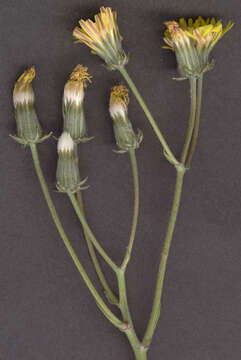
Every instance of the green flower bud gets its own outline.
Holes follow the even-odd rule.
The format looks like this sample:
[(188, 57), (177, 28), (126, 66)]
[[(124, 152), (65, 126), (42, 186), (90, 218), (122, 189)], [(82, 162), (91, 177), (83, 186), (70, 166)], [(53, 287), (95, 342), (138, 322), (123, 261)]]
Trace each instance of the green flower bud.
[(63, 111), (64, 127), (63, 125), (64, 130), (70, 134), (72, 138), (75, 142), (85, 142), (91, 139), (87, 135), (87, 129), (83, 106), (84, 93), (84, 89), (87, 85), (87, 81), (90, 81), (90, 76), (87, 71), (89, 69), (79, 64), (75, 68), (73, 72), (71, 73), (70, 78), (66, 84), (64, 90), (63, 101), (63, 105), (62, 109)]
[(42, 135), (42, 130), (39, 122), (37, 116), (36, 112), (34, 108), (34, 94), (32, 86), (32, 82), (35, 76), (35, 70), (33, 66), (24, 72), (19, 78), (16, 82), (13, 93), (13, 100), (15, 111), (15, 116), (17, 128), (17, 135), (20, 142), (26, 145), (30, 143), (37, 143), (40, 139)]
[(136, 135), (131, 123), (128, 117), (128, 109), (127, 107), (129, 102), (128, 89), (123, 85), (117, 85), (119, 86), (114, 86), (111, 90), (109, 110), (111, 116), (113, 120), (113, 126), (116, 143), (119, 149), (118, 153), (123, 153), (132, 149), (138, 148), (143, 138), (143, 134), (139, 129)]
[(25, 71), (19, 78), (16, 82), (13, 93), (13, 102), (15, 110), (15, 116), (17, 128), (17, 136), (11, 136), (14, 140), (20, 143), (25, 145), (34, 144), (42, 142), (53, 134), (51, 133), (42, 137), (42, 131), (34, 106), (34, 102), (35, 98), (32, 86), (32, 82), (35, 77), (35, 68), (31, 67)]
[(79, 190), (82, 190), (87, 187), (83, 187), (87, 179), (85, 179), (82, 181), (80, 180), (80, 176), (78, 164), (78, 160), (77, 147), (69, 133), (63, 132), (58, 141), (57, 152), (58, 150), (58, 158), (56, 176), (56, 181), (57, 179), (56, 185), (57, 189), (61, 192), (67, 192), (74, 193)]

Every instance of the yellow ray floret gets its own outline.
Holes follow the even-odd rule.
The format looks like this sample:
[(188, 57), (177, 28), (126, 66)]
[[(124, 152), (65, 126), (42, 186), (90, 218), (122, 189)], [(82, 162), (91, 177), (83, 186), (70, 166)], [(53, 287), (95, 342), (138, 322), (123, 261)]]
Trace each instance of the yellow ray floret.
[(116, 12), (109, 7), (106, 8), (101, 6), (99, 14), (95, 15), (95, 22), (89, 19), (85, 20), (82, 19), (79, 21), (80, 27), (76, 27), (73, 32), (73, 36), (90, 47), (94, 50), (96, 50), (96, 45), (102, 45), (102, 43), (108, 35), (113, 38), (116, 35), (120, 37), (119, 30), (117, 24), (117, 16)]
[(164, 40), (168, 45), (169, 48), (173, 49), (175, 44), (175, 40), (177, 40), (177, 36), (182, 37), (188, 36), (190, 39), (194, 40), (196, 45), (200, 47), (206, 46), (212, 48), (223, 35), (233, 27), (234, 23), (233, 24), (230, 20), (224, 29), (221, 20), (217, 21), (213, 18), (212, 19), (208, 18), (205, 20), (200, 16), (195, 20), (189, 18), (187, 21), (183, 18), (179, 19), (179, 22), (171, 21), (165, 23), (167, 26), (167, 30), (164, 32), (165, 36)]

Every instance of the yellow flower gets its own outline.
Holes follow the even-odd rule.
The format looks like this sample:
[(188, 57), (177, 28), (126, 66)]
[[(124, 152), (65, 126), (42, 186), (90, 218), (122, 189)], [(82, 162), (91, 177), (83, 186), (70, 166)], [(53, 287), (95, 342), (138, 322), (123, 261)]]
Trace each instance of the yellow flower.
[(200, 15), (194, 22), (190, 17), (187, 21), (182, 17), (179, 22), (173, 21), (164, 22), (167, 28), (164, 34), (165, 35), (164, 40), (167, 45), (169, 45), (164, 47), (175, 51), (177, 59), (179, 70), (182, 76), (187, 77), (191, 77), (193, 76), (198, 77), (203, 73), (212, 67), (212, 63), (209, 62), (209, 55), (214, 46), (221, 37), (232, 28), (234, 24), (230, 20), (224, 29), (221, 20), (217, 21), (213, 18), (204, 20)]
[(99, 14), (95, 15), (95, 22), (89, 19), (85, 20), (81, 19), (79, 22), (80, 27), (76, 27), (73, 31), (73, 35), (78, 41), (83, 43), (89, 46), (94, 54), (98, 54), (107, 64), (110, 69), (117, 69), (127, 63), (128, 59), (123, 49), (121, 44), (122, 38), (119, 32), (117, 21), (117, 13), (109, 7), (101, 7)]

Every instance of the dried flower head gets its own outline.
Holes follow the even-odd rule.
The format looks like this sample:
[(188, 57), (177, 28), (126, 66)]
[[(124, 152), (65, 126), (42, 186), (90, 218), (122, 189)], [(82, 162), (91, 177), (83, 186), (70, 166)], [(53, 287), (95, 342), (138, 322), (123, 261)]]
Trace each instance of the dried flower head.
[(30, 104), (34, 104), (34, 94), (32, 86), (32, 82), (35, 77), (35, 70), (34, 66), (33, 66), (28, 69), (24, 71), (24, 72), (18, 79), (15, 84), (13, 94), (13, 101), (15, 109), (18, 105)]
[(69, 103), (73, 103), (77, 106), (81, 104), (83, 100), (84, 96), (84, 88), (87, 87), (88, 82), (91, 82), (91, 77), (88, 73), (88, 68), (80, 64), (78, 64), (74, 69), (69, 78), (69, 79), (65, 85), (64, 90), (63, 100), (66, 106)]
[(224, 29), (221, 20), (216, 22), (214, 18), (205, 20), (200, 16), (194, 21), (190, 17), (187, 21), (182, 17), (179, 22), (173, 21), (164, 22), (168, 29), (165, 32), (164, 42), (168, 45), (164, 47), (175, 51), (179, 70), (181, 75), (185, 77), (200, 77), (204, 72), (209, 70), (212, 68), (213, 64), (209, 62), (209, 55), (214, 46), (221, 37), (233, 27), (233, 23), (230, 21)]
[(123, 85), (119, 85), (117, 86), (113, 86), (111, 90), (110, 100), (109, 109), (111, 116), (111, 117), (122, 116), (122, 117), (126, 116), (127, 112), (127, 108), (129, 103), (129, 92), (127, 88)]
[(18, 79), (15, 84), (13, 92), (13, 102), (15, 110), (15, 116), (17, 128), (17, 136), (11, 136), (14, 140), (22, 144), (27, 145), (41, 142), (48, 138), (51, 134), (42, 137), (42, 130), (39, 122), (37, 116), (36, 112), (34, 108), (34, 102), (35, 98), (34, 93), (32, 86), (32, 82), (35, 77), (35, 68), (32, 66), (23, 73)]
[(139, 129), (136, 135), (131, 123), (128, 117), (128, 109), (129, 99), (128, 90), (123, 84), (112, 87), (110, 97), (110, 101), (109, 108), (110, 114), (113, 120), (113, 125), (116, 142), (119, 149), (118, 152), (120, 153), (124, 153), (129, 150), (138, 148), (143, 138), (143, 134)]
[(63, 130), (69, 133), (75, 142), (85, 142), (91, 139), (87, 135), (87, 129), (83, 106), (84, 90), (87, 86), (88, 82), (91, 82), (91, 77), (88, 73), (88, 68), (80, 64), (75, 67), (68, 80), (64, 88), (63, 101), (62, 109), (64, 122)]
[(73, 35), (78, 41), (83, 43), (90, 47), (93, 53), (98, 55), (105, 61), (109, 68), (113, 70), (125, 65), (127, 63), (128, 59), (122, 47), (122, 38), (119, 31), (117, 23), (117, 13), (109, 7), (101, 7), (99, 14), (95, 15), (95, 22), (89, 19), (85, 20), (81, 19), (79, 22), (80, 27), (76, 27), (73, 31)]

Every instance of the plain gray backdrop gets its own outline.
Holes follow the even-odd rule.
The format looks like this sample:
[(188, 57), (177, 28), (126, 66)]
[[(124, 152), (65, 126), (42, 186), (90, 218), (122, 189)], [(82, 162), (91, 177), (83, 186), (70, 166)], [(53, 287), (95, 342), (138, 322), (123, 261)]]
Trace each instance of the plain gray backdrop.
[[(86, 92), (85, 109), (89, 132), (96, 139), (79, 147), (81, 175), (88, 176), (89, 189), (83, 193), (89, 223), (105, 249), (119, 263), (124, 254), (131, 222), (133, 200), (131, 170), (128, 155), (117, 155), (112, 151), (115, 147), (111, 121), (108, 114), (109, 88), (121, 80), (120, 73), (107, 71), (97, 56), (91, 55), (86, 46), (73, 43), (72, 30), (79, 18), (95, 15), (101, 5), (110, 6), (118, 11), (118, 23), (124, 39), (123, 46), (130, 55), (128, 69), (156, 119), (169, 144), (178, 157), (181, 150), (187, 125), (189, 102), (188, 82), (176, 82), (171, 79), (176, 75), (174, 54), (161, 48), (164, 21), (185, 16), (211, 16), (234, 21), (236, 25), (217, 45), (212, 54), (216, 64), (214, 70), (205, 75), (200, 135), (191, 171), (186, 174), (181, 207), (168, 264), (161, 315), (149, 354), (149, 360), (239, 360), (241, 351), (240, 337), (241, 325), (240, 253), (241, 249), (240, 232), (240, 134), (241, 130), (240, 101), (241, 92), (240, 77), (241, 52), (240, 39), (241, 3), (237, 0), (175, 0), (171, 1), (157, 0), (101, 1), (85, 0), (1, 0), (0, 19), (0, 42), (1, 46), (0, 67), (0, 126), (1, 136), (0, 147), (1, 183), (0, 198), (1, 248), (0, 253), (0, 360), (93, 360), (134, 359), (126, 338), (104, 319), (84, 284), (55, 229), (33, 168), (30, 152), (12, 141), (8, 135), (16, 133), (12, 102), (13, 83), (26, 67), (35, 64), (37, 73), (34, 83), (37, 111), (45, 132), (53, 131), (56, 136), (60, 135), (62, 126), (61, 105), (63, 87), (72, 69), (79, 63), (89, 67), (93, 80)], [(159, 142), (135, 99), (131, 94), (129, 113), (135, 128), (140, 128), (144, 134), (144, 142), (136, 154), (140, 173), (141, 205), (138, 231), (132, 258), (127, 272), (128, 296), (138, 334), (143, 334), (150, 313), (160, 253), (167, 224), (174, 187), (175, 171), (164, 159)], [(52, 139), (39, 146), (40, 159), (53, 198), (74, 247), (90, 276), (97, 284), (78, 221), (66, 196), (55, 192), (56, 142)], [(116, 290), (116, 282), (108, 267), (103, 266), (109, 280)]]

